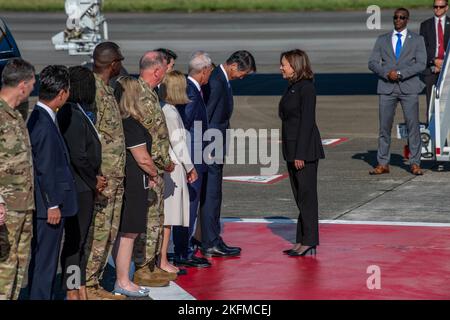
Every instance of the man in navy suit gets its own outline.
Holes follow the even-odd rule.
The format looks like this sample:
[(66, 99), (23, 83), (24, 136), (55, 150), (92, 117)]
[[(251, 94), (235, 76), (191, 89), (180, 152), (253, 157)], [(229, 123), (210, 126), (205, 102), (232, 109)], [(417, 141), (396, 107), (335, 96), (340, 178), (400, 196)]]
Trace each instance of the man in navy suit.
[(175, 258), (174, 261), (177, 266), (196, 267), (208, 267), (211, 265), (206, 259), (195, 257), (193, 246), (191, 242), (196, 222), (197, 214), (199, 207), (203, 176), (207, 171), (207, 167), (203, 159), (203, 152), (206, 145), (203, 141), (203, 134), (208, 128), (208, 124), (206, 108), (201, 90), (201, 86), (207, 84), (212, 71), (212, 62), (207, 52), (199, 51), (192, 54), (189, 63), (189, 74), (187, 80), (187, 94), (191, 102), (185, 105), (177, 106), (185, 127), (189, 131), (190, 141), (190, 154), (199, 178), (194, 183), (188, 184), (190, 203), (190, 215), (189, 228), (181, 226), (173, 226), (173, 234)]
[(420, 35), (423, 36), (427, 53), (427, 67), (423, 73), (423, 78), (426, 85), (426, 98), (427, 106), (426, 115), (425, 119), (428, 124), (429, 103), (431, 98), (432, 88), (436, 84), (443, 65), (445, 53), (450, 37), (450, 18), (446, 15), (448, 11), (448, 0), (435, 0), (433, 6), (434, 16), (424, 21), (420, 24)]
[(35, 193), (36, 210), (33, 217), (32, 256), (29, 269), (29, 278), (30, 300), (47, 300), (52, 299), (54, 282), (58, 264), (58, 259), (65, 218), (75, 215), (78, 210), (74, 179), (71, 172), (69, 156), (62, 136), (57, 126), (56, 117), (56, 110), (64, 104), (69, 96), (69, 73), (66, 67), (53, 65), (45, 67), (40, 76), (40, 86), (39, 99), (27, 123), (31, 143), (34, 169)]
[(255, 61), (252, 55), (248, 51), (242, 50), (233, 53), (224, 64), (222, 64), (215, 68), (211, 75), (207, 86), (204, 87), (204, 96), (206, 105), (209, 129), (213, 128), (219, 130), (223, 136), (221, 148), (216, 148), (210, 156), (213, 163), (208, 165), (208, 170), (206, 175), (203, 179), (206, 185), (202, 190), (200, 216), (202, 240), (202, 254), (208, 257), (215, 256), (215, 257), (234, 256), (239, 255), (241, 250), (239, 247), (231, 247), (226, 245), (220, 235), (220, 215), (222, 195), (223, 166), (227, 142), (227, 136), (226, 131), (230, 126), (230, 120), (233, 110), (233, 97), (230, 80), (240, 79), (244, 78), (248, 74), (256, 71)]

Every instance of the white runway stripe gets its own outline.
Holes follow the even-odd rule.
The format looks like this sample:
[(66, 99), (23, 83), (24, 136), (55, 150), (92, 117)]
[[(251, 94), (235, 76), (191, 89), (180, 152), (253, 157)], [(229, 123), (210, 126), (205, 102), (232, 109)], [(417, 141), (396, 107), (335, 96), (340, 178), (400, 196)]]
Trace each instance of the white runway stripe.
[(149, 295), (153, 300), (196, 300), (195, 298), (182, 288), (175, 283), (176, 282), (171, 281), (168, 287), (149, 287), (150, 292)]
[[(397, 226), (409, 226), (432, 227), (450, 227), (450, 223), (440, 223), (418, 222), (411, 222), (389, 221), (369, 221), (335, 220), (320, 220), (319, 223), (324, 224), (342, 224), (365, 225), (374, 225)], [(223, 218), (222, 221), (225, 222), (255, 223), (275, 223), (288, 224), (297, 223), (297, 219), (263, 218)]]

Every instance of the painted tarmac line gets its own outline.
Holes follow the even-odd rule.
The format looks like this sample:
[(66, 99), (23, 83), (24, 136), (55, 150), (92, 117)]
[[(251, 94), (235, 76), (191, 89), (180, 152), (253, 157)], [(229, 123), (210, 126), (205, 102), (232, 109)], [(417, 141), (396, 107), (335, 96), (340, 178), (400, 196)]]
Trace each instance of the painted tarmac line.
[(173, 281), (170, 281), (169, 286), (165, 287), (150, 287), (149, 290), (150, 290), (149, 297), (155, 300), (197, 300), (193, 296)]
[[(319, 223), (324, 224), (336, 224), (359, 225), (369, 225), (392, 226), (407, 226), (430, 227), (450, 227), (450, 223), (440, 223), (418, 222), (412, 222), (390, 221), (370, 221), (348, 220), (319, 220)], [(222, 218), (221, 220), (228, 223), (232, 222), (247, 223), (278, 223), (282, 224), (284, 223), (288, 224), (297, 223), (297, 219), (263, 218)]]
[(342, 143), (348, 141), (348, 138), (339, 138), (337, 139), (322, 139), (322, 142), (323, 146), (328, 146), (332, 147)]
[(285, 173), (281, 174), (265, 176), (229, 176), (223, 177), (223, 180), (227, 182), (249, 183), (256, 184), (262, 184), (269, 185), (274, 184), (289, 177), (288, 173)]

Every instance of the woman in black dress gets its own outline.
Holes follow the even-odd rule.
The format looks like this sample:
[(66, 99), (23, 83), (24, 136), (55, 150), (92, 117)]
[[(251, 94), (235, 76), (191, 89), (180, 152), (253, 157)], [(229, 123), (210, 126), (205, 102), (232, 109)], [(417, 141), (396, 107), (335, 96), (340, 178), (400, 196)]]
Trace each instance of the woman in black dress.
[(280, 54), (280, 68), (283, 78), (289, 80), (289, 85), (279, 104), (279, 115), (282, 121), (282, 146), (283, 156), (287, 164), (292, 189), (296, 203), (300, 211), (297, 226), (296, 242), (292, 248), (282, 251), (291, 256), (303, 256), (309, 253), (315, 254), (316, 247), (319, 243), (318, 212), (317, 181), (317, 172), (319, 159), (324, 158), (324, 154), (320, 134), (315, 121), (316, 97), (315, 87), (313, 81), (313, 74), (307, 54), (303, 51), (296, 49)]
[[(61, 263), (63, 271), (62, 284), (63, 289), (67, 290), (67, 300), (87, 300), (86, 287), (86, 275), (87, 257), (84, 252), (88, 233), (91, 225), (94, 207), (94, 200), (96, 191), (103, 191), (106, 185), (106, 179), (100, 175), (101, 155), (101, 144), (95, 126), (95, 120), (92, 116), (96, 90), (94, 75), (89, 69), (79, 66), (69, 68), (70, 78), (70, 95), (67, 103), (57, 113), (58, 124), (69, 151), (72, 170), (77, 190), (79, 211), (75, 216), (67, 218), (64, 227), (65, 232), (64, 241), (61, 257)], [(73, 266), (78, 266), (80, 271), (80, 286), (68, 288), (68, 278), (74, 274)]]
[(154, 186), (154, 182), (158, 180), (157, 170), (150, 155), (151, 153), (152, 138), (149, 133), (141, 123), (143, 119), (143, 114), (140, 109), (139, 98), (139, 85), (137, 80), (131, 77), (120, 77), (118, 81), (115, 94), (119, 101), (119, 107), (123, 120), (126, 149), (126, 159), (124, 189), (124, 194), (119, 235), (116, 241), (114, 252), (117, 278), (114, 293), (135, 297), (148, 296), (148, 291), (129, 280), (129, 270), (135, 240), (138, 234), (146, 232), (149, 201), (149, 189)]

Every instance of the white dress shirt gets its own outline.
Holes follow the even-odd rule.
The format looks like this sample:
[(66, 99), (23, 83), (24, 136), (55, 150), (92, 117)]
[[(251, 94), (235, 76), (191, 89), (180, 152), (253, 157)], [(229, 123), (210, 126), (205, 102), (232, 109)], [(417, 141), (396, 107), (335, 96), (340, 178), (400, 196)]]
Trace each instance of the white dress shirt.
[(39, 102), (38, 100), (37, 105), (45, 110), (50, 116), (55, 124), (56, 124), (56, 112), (52, 110), (52, 109), (40, 101)]
[(230, 86), (230, 82), (229, 81), (228, 76), (222, 64), (220, 64), (220, 67), (224, 74), (228, 84), (228, 86)]
[(197, 88), (200, 93), (201, 91), (201, 87), (199, 83), (193, 78), (190, 76), (188, 76), (188, 79), (193, 82), (196, 87)]
[[(394, 54), (395, 54), (398, 39), (397, 35), (399, 32), (395, 30), (394, 29), (392, 36), (392, 43)], [(404, 46), (407, 34), (407, 29), (404, 29), (404, 30), (400, 32), (402, 36), (401, 35), (402, 50)]]
[[(441, 24), (444, 36), (445, 36), (445, 28), (446, 18), (445, 14), (442, 18), (434, 17), (435, 21), (435, 25), (436, 41), (436, 48), (435, 57), (439, 56), (438, 55), (439, 45), (438, 31), (438, 27), (439, 19), (441, 19)], [(444, 52), (446, 49), (447, 48), (444, 48)]]

